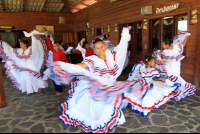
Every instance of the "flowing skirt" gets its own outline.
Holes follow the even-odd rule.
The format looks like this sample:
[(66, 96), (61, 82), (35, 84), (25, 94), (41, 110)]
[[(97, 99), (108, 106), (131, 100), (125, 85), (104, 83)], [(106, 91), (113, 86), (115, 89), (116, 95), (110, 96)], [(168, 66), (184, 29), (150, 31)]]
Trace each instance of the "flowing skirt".
[(62, 115), (59, 116), (59, 119), (66, 125), (75, 126), (73, 127), (80, 126), (81, 126), (84, 131), (87, 132), (93, 132), (97, 133), (108, 132), (109, 129), (113, 129), (115, 126), (123, 124), (125, 120), (123, 113), (119, 108), (114, 107), (114, 105), (110, 104), (106, 104), (102, 101), (97, 101), (93, 98), (91, 96), (88, 89), (88, 85), (89, 85), (88, 81), (80, 80), (75, 82), (72, 82), (71, 86), (71, 90), (69, 92), (69, 96), (66, 102), (62, 103), (61, 106), (62, 111)]
[(147, 117), (149, 112), (154, 108), (158, 108), (169, 100), (174, 93), (177, 89), (177, 86), (172, 87), (168, 85), (165, 83), (158, 81), (152, 81), (152, 83), (153, 85), (148, 89), (146, 93), (143, 97), (144, 98), (138, 98), (132, 95), (133, 94), (124, 93), (124, 98), (128, 101), (125, 103), (127, 103), (131, 104), (132, 108), (132, 110), (141, 114), (143, 114), (144, 117)]

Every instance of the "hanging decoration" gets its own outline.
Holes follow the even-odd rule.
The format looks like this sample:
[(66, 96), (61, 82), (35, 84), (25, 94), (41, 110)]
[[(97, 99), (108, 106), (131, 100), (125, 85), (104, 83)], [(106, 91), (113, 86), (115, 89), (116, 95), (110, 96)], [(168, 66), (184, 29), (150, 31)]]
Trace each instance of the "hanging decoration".
[(169, 22), (165, 19), (163, 19), (164, 26), (165, 25), (169, 25), (173, 24), (173, 20), (172, 18), (171, 22)]
[(138, 23), (137, 24), (137, 29), (141, 29), (142, 27), (142, 22), (141, 25)]
[(198, 11), (199, 10), (195, 9), (191, 11), (190, 20), (190, 24), (197, 24), (198, 22)]
[(104, 32), (103, 25), (101, 28), (101, 34), (105, 33)]
[(86, 29), (86, 36), (88, 36), (88, 29)]
[(110, 24), (108, 24), (108, 33), (110, 33)]
[(154, 23), (153, 27), (154, 25), (154, 27), (159, 24), (159, 20), (158, 20)]
[(147, 30), (147, 19), (144, 19), (143, 22), (143, 30)]
[(116, 23), (115, 26), (115, 32), (118, 32), (118, 28)]
[(178, 21), (184, 21), (188, 19), (187, 15), (180, 15), (182, 16), (178, 16)]
[(92, 28), (92, 35), (94, 35), (94, 28)]

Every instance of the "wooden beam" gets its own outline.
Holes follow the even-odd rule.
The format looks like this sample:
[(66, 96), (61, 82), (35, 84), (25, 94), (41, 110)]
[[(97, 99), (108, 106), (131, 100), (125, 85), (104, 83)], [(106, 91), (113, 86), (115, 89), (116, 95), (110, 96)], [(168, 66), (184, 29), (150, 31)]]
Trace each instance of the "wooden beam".
[(2, 9), (2, 5), (0, 3), (0, 11), (4, 11)]
[(69, 7), (72, 9), (75, 9), (80, 10), (82, 9), (72, 6)]
[(41, 13), (43, 9), (43, 8), (45, 4), (45, 1), (47, 0), (44, 0), (40, 10)]
[(65, 6), (69, 8), (72, 14), (72, 10), (70, 5), (68, 1), (66, 0), (62, 0), (65, 5)]
[(21, 12), (23, 9), (23, 0), (21, 0)]
[[(196, 37), (197, 41), (196, 48), (196, 52), (195, 57), (196, 55), (195, 60), (195, 66), (194, 73), (195, 71), (194, 78), (194, 84), (195, 86), (199, 86), (200, 82), (200, 69), (199, 71), (200, 65), (200, 51), (199, 53), (200, 49), (200, 39), (199, 41), (200, 35), (200, 25), (198, 24), (196, 24), (197, 28), (197, 36)], [(200, 16), (198, 19), (199, 23), (200, 21)], [(190, 15), (187, 16), (190, 17)], [(199, 9), (198, 12), (200, 11)]]
[(64, 6), (64, 4), (63, 2), (59, 10), (58, 9), (58, 13), (61, 11)]
[[(63, 2), (58, 2), (46, 1), (48, 3), (61, 3)], [(40, 2), (42, 1), (30, 0), (23, 0), (26, 1), (31, 1), (36, 2)]]
[(86, 4), (86, 3), (74, 0), (70, 0), (68, 1), (74, 2), (78, 4), (85, 5), (85, 6), (89, 6), (89, 4)]
[(1, 5), (6, 5), (17, 6), (21, 6), (21, 4), (3, 4)]

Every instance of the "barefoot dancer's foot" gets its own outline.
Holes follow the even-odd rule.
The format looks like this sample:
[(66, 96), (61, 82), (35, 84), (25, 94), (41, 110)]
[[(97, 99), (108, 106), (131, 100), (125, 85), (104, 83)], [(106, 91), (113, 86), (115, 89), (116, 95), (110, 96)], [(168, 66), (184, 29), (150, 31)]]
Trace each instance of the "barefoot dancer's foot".
[(31, 93), (27, 93), (27, 90), (25, 93), (28, 95), (32, 94)]
[(58, 96), (60, 96), (64, 94), (64, 92), (60, 93), (59, 92), (55, 94)]
[(42, 89), (40, 88), (39, 87), (38, 92), (35, 93), (41, 93)]
[(111, 132), (115, 132), (116, 128), (116, 127), (112, 130), (111, 131)]

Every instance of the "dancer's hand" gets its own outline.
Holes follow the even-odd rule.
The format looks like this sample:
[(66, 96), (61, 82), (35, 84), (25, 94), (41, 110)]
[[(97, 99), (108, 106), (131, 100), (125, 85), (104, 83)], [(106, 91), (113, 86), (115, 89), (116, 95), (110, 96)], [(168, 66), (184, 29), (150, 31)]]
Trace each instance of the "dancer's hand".
[(84, 40), (85, 42), (85, 38), (83, 38), (79, 43), (82, 47)]
[(129, 28), (127, 27), (125, 28), (124, 28), (121, 35), (127, 38), (128, 42), (129, 40), (130, 42), (131, 36), (129, 33)]

